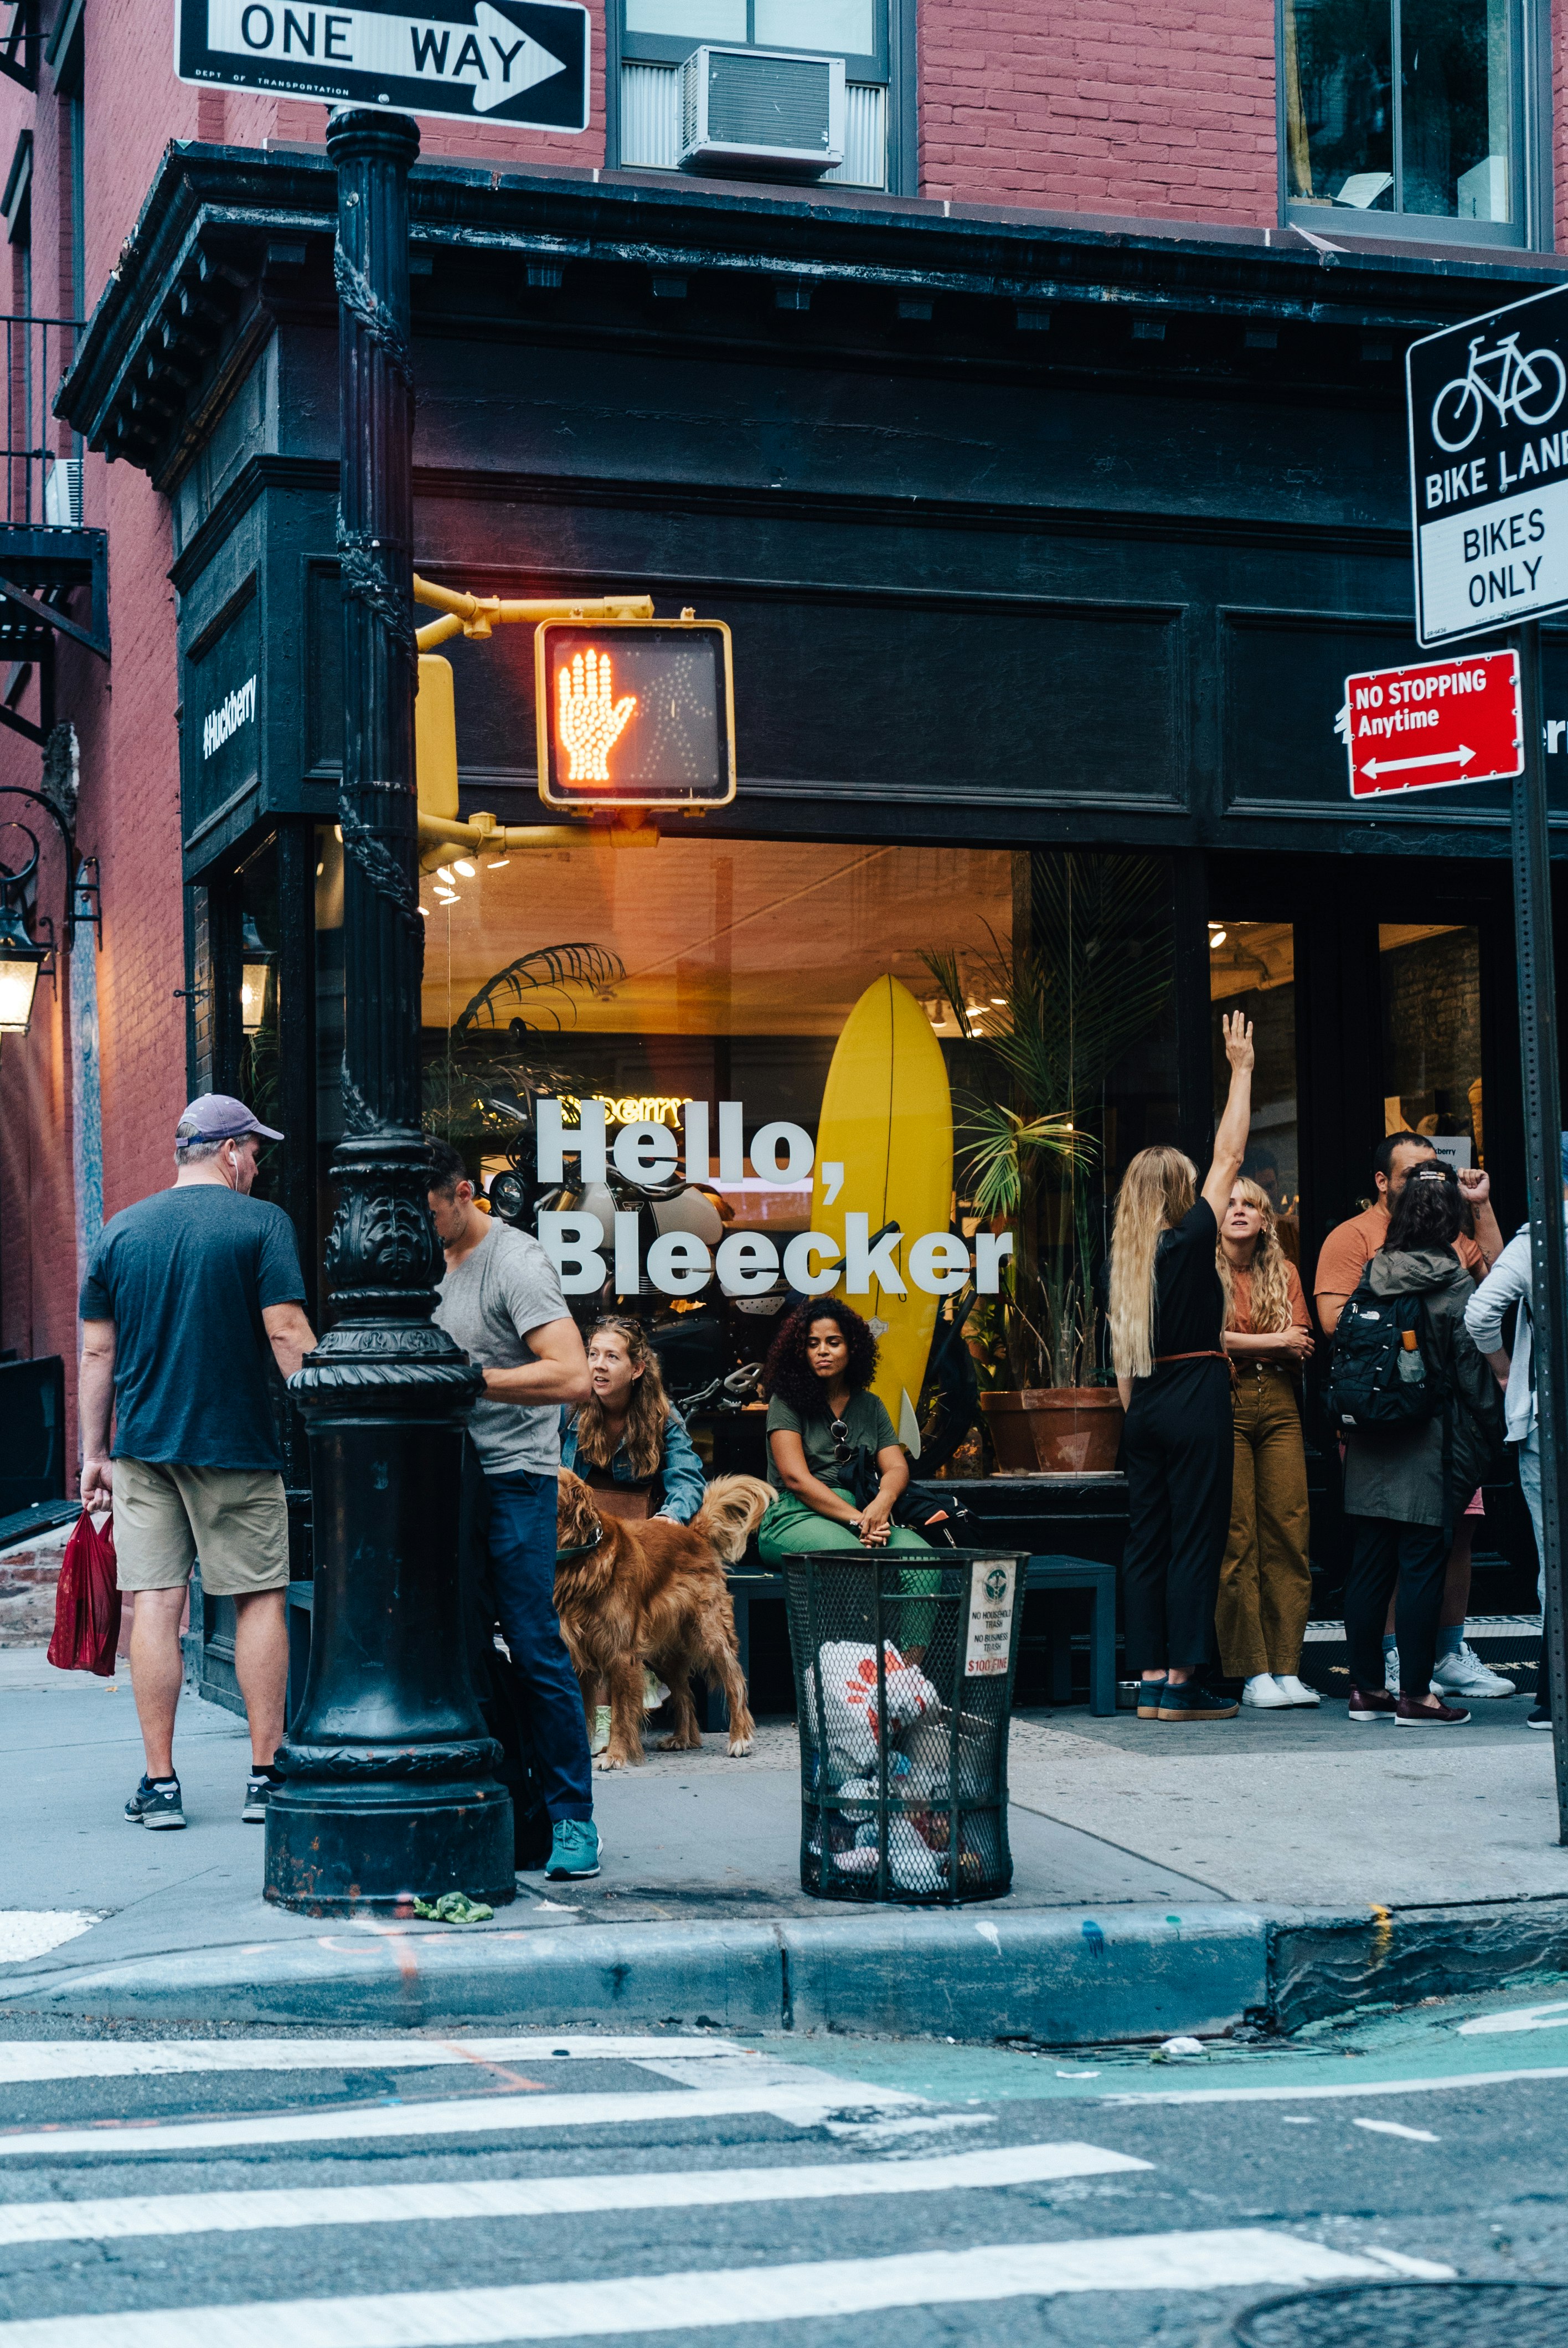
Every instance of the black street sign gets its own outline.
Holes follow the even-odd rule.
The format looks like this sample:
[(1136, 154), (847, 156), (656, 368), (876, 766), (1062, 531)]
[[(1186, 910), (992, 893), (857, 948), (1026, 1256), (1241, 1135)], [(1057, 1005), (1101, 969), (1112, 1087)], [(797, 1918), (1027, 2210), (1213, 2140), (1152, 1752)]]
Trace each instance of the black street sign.
[(1527, 298), (1413, 343), (1406, 355), (1418, 639), (1426, 647), (1489, 634), (1568, 607), (1568, 287)]
[(282, 0), (177, 0), (176, 70), (179, 79), (203, 86), (273, 93), (446, 118), (500, 121), (575, 134), (589, 125), (589, 11), (574, 0), (356, 0), (354, 5), (282, 5)]

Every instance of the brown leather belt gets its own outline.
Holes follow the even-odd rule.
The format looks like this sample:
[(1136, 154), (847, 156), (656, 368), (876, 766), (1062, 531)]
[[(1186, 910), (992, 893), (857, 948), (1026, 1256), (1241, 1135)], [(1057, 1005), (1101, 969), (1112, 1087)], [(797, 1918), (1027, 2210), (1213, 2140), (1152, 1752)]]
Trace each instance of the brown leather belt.
[(1199, 1349), (1193, 1351), (1153, 1357), (1153, 1365), (1157, 1367), (1169, 1364), (1196, 1359), (1215, 1359), (1225, 1362), (1227, 1365), (1234, 1389), (1237, 1379), (1237, 1372), (1235, 1358), (1225, 1351), (1212, 1349)]

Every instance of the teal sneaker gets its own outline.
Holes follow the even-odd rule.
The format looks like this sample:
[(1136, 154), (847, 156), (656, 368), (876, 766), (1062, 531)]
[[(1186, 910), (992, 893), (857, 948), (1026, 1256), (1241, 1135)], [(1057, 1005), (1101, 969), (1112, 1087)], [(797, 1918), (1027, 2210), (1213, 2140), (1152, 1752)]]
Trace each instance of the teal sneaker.
[(550, 1855), (545, 1871), (548, 1879), (586, 1879), (600, 1874), (600, 1836), (592, 1821), (564, 1820), (554, 1823)]

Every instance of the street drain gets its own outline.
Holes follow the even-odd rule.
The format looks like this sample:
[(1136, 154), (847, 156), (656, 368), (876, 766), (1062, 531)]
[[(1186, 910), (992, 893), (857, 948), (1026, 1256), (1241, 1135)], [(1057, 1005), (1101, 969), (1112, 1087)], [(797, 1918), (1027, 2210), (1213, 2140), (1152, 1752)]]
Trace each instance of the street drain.
[(1362, 2343), (1380, 2348), (1562, 2348), (1568, 2338), (1568, 2286), (1500, 2282), (1411, 2283), (1351, 2284), (1301, 2293), (1256, 2306), (1236, 2320), (1233, 2336), (1246, 2348), (1359, 2348)]

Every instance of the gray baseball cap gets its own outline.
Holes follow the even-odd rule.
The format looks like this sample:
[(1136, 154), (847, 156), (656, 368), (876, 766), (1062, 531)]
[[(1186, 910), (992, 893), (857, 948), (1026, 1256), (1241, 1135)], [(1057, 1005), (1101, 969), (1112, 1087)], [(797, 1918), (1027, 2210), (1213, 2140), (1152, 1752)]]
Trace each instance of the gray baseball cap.
[(283, 1134), (261, 1123), (244, 1103), (232, 1097), (210, 1093), (190, 1100), (177, 1126), (177, 1140), (222, 1141), (254, 1135), (269, 1140), (282, 1140)]

